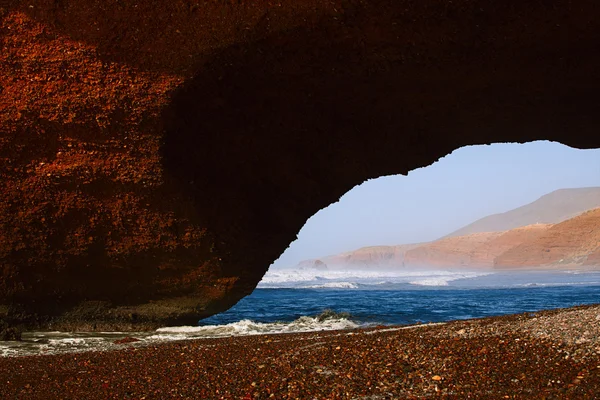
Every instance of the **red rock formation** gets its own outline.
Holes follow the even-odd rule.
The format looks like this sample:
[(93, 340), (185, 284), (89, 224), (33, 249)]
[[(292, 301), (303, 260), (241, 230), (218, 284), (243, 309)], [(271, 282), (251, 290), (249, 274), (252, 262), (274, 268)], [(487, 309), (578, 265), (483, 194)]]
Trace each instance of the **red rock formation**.
[(588, 255), (584, 263), (584, 265), (595, 266), (600, 266), (600, 245), (599, 248)]
[[(480, 266), (477, 262), (485, 263), (487, 260), (481, 256), (481, 253), (476, 253), (478, 249), (501, 236), (502, 232), (486, 232), (482, 233), (476, 233), (468, 235), (441, 239), (418, 247), (414, 249), (407, 251), (405, 255), (405, 263), (407, 266), (444, 267), (457, 267)], [(477, 255), (477, 260), (474, 259)]]
[(597, 255), (600, 250), (600, 208), (583, 213), (581, 215), (553, 226), (540, 235), (512, 248), (496, 258), (494, 263), (495, 267), (534, 267), (541, 266), (600, 265), (597, 260)]
[(549, 224), (535, 224), (509, 230), (490, 240), (474, 248), (471, 253), (470, 264), (474, 266), (487, 267), (492, 267), (497, 257), (514, 247), (535, 239), (542, 235), (548, 229), (553, 225)]
[(485, 232), (453, 237), (446, 237), (430, 243), (392, 246), (372, 246), (324, 258), (329, 265), (346, 268), (377, 268), (388, 267), (394, 269), (405, 267), (441, 267), (445, 268), (468, 267), (500, 268), (529, 266), (534, 267), (555, 265), (560, 266), (600, 266), (600, 208), (588, 212), (559, 224), (535, 224), (517, 228), (502, 232)]
[(493, 267), (495, 259), (508, 250), (538, 237), (552, 225), (537, 224), (501, 232), (486, 232), (454, 237), (449, 237), (420, 246), (407, 252), (405, 256), (405, 264), (412, 266), (453, 267)]
[(193, 323), (196, 318), (226, 309), (250, 291), (309, 216), (367, 178), (405, 172), (430, 163), (462, 145), (499, 141), (556, 140), (580, 147), (599, 147), (599, 77), (600, 7), (596, 1), (545, 3), (433, 0), (414, 2), (383, 0), (215, 2), (109, 0), (101, 2), (73, 0), (7, 0), (0, 5), (0, 317), (34, 326), (135, 329), (170, 323)]
[(327, 264), (340, 268), (348, 269), (375, 268), (396, 268), (404, 264), (404, 258), (406, 251), (414, 248), (420, 246), (420, 244), (407, 244), (409, 245), (386, 246), (373, 246), (365, 247), (352, 251), (326, 257), (324, 259)]
[[(395, 269), (402, 267), (441, 267), (445, 268), (466, 267), (500, 267), (541, 266), (548, 265), (562, 258), (561, 265), (600, 265), (600, 242), (597, 234), (600, 224), (592, 211), (561, 224), (536, 224), (517, 228), (503, 232), (487, 232), (444, 238), (430, 243), (393, 246), (372, 246), (341, 254), (324, 258), (328, 265), (346, 268), (378, 268), (387, 267)], [(550, 257), (546, 253), (549, 248), (561, 248)], [(540, 254), (539, 258), (531, 254)]]

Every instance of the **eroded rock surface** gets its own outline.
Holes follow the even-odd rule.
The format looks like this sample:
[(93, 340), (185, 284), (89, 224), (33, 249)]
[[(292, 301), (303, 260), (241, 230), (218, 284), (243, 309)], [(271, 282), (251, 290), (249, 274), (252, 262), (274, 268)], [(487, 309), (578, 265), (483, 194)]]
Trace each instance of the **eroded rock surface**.
[(411, 1), (370, 0), (246, 2), (36, 0), (25, 3), (17, 0), (0, 3), (0, 312), (5, 320), (40, 327), (91, 329), (143, 329), (171, 323), (193, 323), (199, 318), (228, 308), (253, 289), (271, 263), (288, 244), (308, 217), (366, 179), (425, 166), (462, 145), (502, 141), (557, 140), (575, 147), (599, 147), (600, 71), (600, 4), (591, 0), (573, 2)]
[(536, 237), (510, 249), (494, 260), (494, 265), (500, 267), (529, 267), (543, 265), (566, 266), (580, 265), (599, 266), (597, 255), (600, 250), (600, 207), (586, 212), (578, 216), (550, 227)]

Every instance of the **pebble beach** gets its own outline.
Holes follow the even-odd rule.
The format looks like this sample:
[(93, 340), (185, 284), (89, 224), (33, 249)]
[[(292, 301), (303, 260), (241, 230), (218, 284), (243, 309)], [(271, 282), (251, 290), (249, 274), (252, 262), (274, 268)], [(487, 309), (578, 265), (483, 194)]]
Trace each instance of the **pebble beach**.
[(198, 399), (416, 399), (424, 398), (489, 399), (600, 399), (600, 305), (594, 305), (489, 318), (410, 326), (383, 326), (355, 330), (263, 335), (180, 341), (151, 346), (136, 346), (135, 339), (122, 341), (120, 350), (48, 355), (0, 358), (0, 399), (160, 399), (175, 398)]

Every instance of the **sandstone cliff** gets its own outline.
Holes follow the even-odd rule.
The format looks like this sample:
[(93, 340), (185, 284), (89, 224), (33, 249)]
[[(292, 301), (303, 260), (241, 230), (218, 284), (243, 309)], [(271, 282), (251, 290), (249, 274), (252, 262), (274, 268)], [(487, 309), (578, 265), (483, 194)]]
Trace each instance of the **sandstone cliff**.
[(493, 267), (496, 259), (507, 251), (521, 244), (535, 240), (553, 225), (549, 224), (535, 224), (527, 226), (513, 229), (503, 232), (493, 239), (474, 248), (471, 254), (471, 266)]
[(432, 267), (447, 268), (468, 267), (501, 268), (546, 267), (600, 266), (600, 207), (557, 224), (535, 224), (521, 227), (502, 232), (484, 232), (461, 236), (449, 237), (428, 243), (393, 246), (371, 246), (333, 256), (323, 258), (328, 264), (340, 268), (389, 268), (396, 269), (410, 267)]
[(537, 224), (501, 232), (492, 232), (476, 233), (462, 236), (445, 238), (419, 247), (407, 252), (405, 256), (405, 264), (411, 266), (452, 267), (494, 267), (496, 258), (510, 249), (535, 239), (552, 226), (548, 224)]
[(420, 244), (406, 244), (408, 245), (384, 246), (373, 246), (365, 247), (352, 251), (326, 257), (322, 259), (329, 265), (340, 268), (351, 269), (376, 268), (395, 268), (404, 264), (404, 256), (407, 251), (416, 247), (420, 246)]
[(502, 232), (486, 232), (454, 237), (448, 237), (430, 243), (394, 246), (374, 246), (323, 258), (328, 264), (342, 268), (387, 268), (396, 269), (410, 267), (428, 267), (451, 268), (463, 267), (490, 268), (550, 267), (554, 268), (580, 266), (600, 266), (600, 208), (587, 211), (580, 215), (557, 224), (535, 224), (517, 228)]
[(510, 267), (561, 266), (594, 265), (600, 266), (597, 259), (600, 248), (600, 208), (583, 213), (576, 217), (552, 226), (540, 235), (508, 250), (494, 260), (494, 267)]
[(425, 267), (465, 267), (474, 265), (474, 254), (477, 249), (502, 234), (498, 232), (485, 232), (462, 236), (442, 239), (429, 243), (408, 251), (405, 256), (405, 263), (408, 266)]
[(600, 266), (600, 246), (598, 249), (588, 255), (586, 261), (585, 259), (584, 265), (595, 266)]

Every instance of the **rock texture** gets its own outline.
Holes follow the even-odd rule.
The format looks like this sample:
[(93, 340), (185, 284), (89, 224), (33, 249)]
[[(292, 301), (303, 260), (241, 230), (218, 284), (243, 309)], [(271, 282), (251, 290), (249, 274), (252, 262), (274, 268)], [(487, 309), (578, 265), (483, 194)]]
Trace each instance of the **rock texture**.
[(491, 267), (503, 265), (495, 262), (498, 258), (511, 249), (534, 242), (553, 226), (550, 224), (536, 224), (501, 232), (487, 232), (446, 238), (423, 245), (407, 252), (404, 257), (405, 266), (432, 267)]
[(406, 252), (404, 259), (405, 264), (409, 266), (446, 267), (461, 267), (473, 265), (474, 252), (480, 247), (495, 239), (502, 234), (498, 232), (486, 232), (484, 233), (476, 233), (469, 235), (443, 239), (429, 243)]
[(535, 224), (509, 230), (501, 233), (500, 235), (474, 248), (471, 254), (471, 264), (476, 266), (493, 267), (496, 259), (503, 254), (511, 249), (524, 243), (528, 243), (536, 240), (546, 232), (552, 225), (550, 224)]
[(579, 265), (600, 265), (597, 261), (597, 255), (600, 250), (600, 208), (583, 213), (581, 215), (551, 227), (537, 237), (512, 248), (495, 259), (494, 263), (495, 267), (516, 267), (554, 265), (560, 266)]
[(433, 0), (422, 2), (371, 0), (225, 2), (163, 1), (3, 0), (0, 5), (0, 315), (5, 321), (39, 327), (93, 329), (142, 329), (164, 324), (193, 323), (196, 319), (228, 308), (253, 289), (269, 265), (291, 241), (307, 218), (365, 179), (421, 168), (462, 145), (502, 141), (555, 140), (577, 147), (598, 147), (600, 68), (600, 4), (591, 0), (555, 3)]

